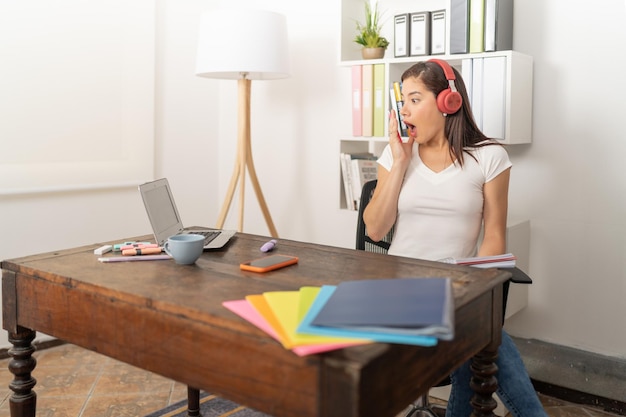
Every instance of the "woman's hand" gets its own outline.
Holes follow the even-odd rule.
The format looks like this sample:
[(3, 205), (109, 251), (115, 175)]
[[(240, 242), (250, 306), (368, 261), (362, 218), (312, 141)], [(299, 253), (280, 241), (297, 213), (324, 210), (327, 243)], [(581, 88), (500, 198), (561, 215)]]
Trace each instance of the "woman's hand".
[(400, 133), (395, 110), (391, 110), (388, 126), (389, 136), (389, 142), (392, 152), (394, 163), (398, 163), (406, 167), (411, 159), (414, 139), (411, 136), (406, 143), (403, 142)]

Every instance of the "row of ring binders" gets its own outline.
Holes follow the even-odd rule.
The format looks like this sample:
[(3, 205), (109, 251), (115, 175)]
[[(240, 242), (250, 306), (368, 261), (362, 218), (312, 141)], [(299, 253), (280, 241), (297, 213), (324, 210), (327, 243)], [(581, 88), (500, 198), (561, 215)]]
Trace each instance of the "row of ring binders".
[(394, 16), (394, 56), (399, 57), (446, 54), (446, 19), (449, 18), (449, 41), (450, 54), (460, 54), (499, 51), (512, 49), (513, 25), (513, 6), (514, 0), (450, 0), (450, 16), (446, 17), (446, 10), (426, 11), (411, 13), (405, 13)]
[(439, 10), (437, 11), (426, 11), (400, 14), (394, 17), (394, 57), (400, 57), (445, 54), (445, 10)]

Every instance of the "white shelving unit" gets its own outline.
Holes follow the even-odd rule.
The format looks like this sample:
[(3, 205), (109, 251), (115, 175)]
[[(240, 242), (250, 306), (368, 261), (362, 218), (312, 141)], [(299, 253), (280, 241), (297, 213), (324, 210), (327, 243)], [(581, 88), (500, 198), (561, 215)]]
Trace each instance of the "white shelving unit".
[[(341, 0), (341, 11), (339, 65), (348, 68), (355, 65), (374, 64), (383, 64), (385, 69), (385, 86), (389, 87), (393, 81), (399, 81), (403, 72), (415, 63), (433, 58), (446, 60), (463, 74), (469, 91), (472, 87), (466, 77), (468, 64), (471, 68), (474, 59), (487, 60), (492, 63), (497, 62), (496, 76), (484, 76), (483, 81), (482, 107), (473, 111), (478, 115), (483, 110), (489, 112), (489, 117), (494, 114), (487, 107), (493, 109), (503, 120), (498, 120), (497, 129), (491, 130), (491, 125), (486, 122), (483, 130), (486, 135), (495, 138), (507, 145), (532, 143), (532, 107), (533, 61), (532, 57), (512, 50), (466, 54), (450, 54), (394, 58), (394, 16), (399, 14), (425, 11), (446, 10), (446, 51), (450, 51), (450, 9), (452, 0), (378, 0), (378, 9), (382, 16), (382, 33), (390, 42), (383, 59), (363, 60), (361, 56), (361, 46), (354, 42), (357, 21), (364, 22), (364, 0)], [(339, 143), (339, 152), (360, 152), (369, 151), (378, 156), (387, 142), (387, 120), (385, 116), (384, 125), (385, 136), (373, 137), (341, 137)], [(340, 189), (340, 208), (346, 208), (341, 184)], [(390, 108), (389, 95), (384, 93), (385, 108)], [(346, 88), (346, 94), (350, 94), (350, 88)], [(482, 119), (477, 121), (482, 128)]]

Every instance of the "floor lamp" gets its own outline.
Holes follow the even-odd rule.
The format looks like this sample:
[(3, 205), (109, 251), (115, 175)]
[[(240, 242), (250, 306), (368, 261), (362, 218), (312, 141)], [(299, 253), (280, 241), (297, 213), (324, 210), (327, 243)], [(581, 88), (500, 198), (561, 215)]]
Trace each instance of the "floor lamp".
[(268, 80), (288, 77), (289, 68), (287, 48), (287, 33), (286, 20), (283, 15), (269, 11), (251, 10), (222, 9), (205, 12), (202, 16), (198, 36), (196, 74), (201, 77), (238, 80), (238, 139), (235, 166), (217, 222), (217, 228), (222, 228), (229, 210), (237, 186), (239, 186), (239, 213), (238, 232), (243, 231), (244, 196), (246, 167), (270, 233), (274, 238), (278, 236), (260, 186), (253, 163), (250, 133), (250, 97), (252, 80)]

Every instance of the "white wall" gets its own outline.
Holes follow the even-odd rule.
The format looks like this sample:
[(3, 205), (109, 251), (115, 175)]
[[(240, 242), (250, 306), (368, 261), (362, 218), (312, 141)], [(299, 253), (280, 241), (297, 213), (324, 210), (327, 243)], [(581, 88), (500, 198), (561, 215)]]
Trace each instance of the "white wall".
[(506, 325), (511, 333), (615, 356), (626, 357), (626, 334), (622, 331), (626, 316), (624, 298), (626, 294), (626, 221), (626, 172), (623, 161), (626, 145), (621, 113), (626, 82), (619, 72), (626, 62), (626, 55), (623, 45), (626, 38), (624, 1), (619, 0), (605, 1), (600, 8), (585, 1), (556, 1), (526, 0), (515, 4), (515, 48), (534, 57), (533, 144), (512, 151), (516, 164), (512, 172), (512, 212), (531, 218), (531, 275), (535, 281), (531, 287), (529, 308)]
[[(533, 144), (508, 148), (514, 163), (510, 201), (511, 219), (531, 219), (531, 273), (530, 306), (506, 323), (509, 331), (516, 336), (533, 338), (613, 356), (626, 357), (626, 335), (622, 330), (626, 312), (622, 301), (626, 295), (626, 246), (625, 242), (626, 176), (621, 159), (626, 147), (619, 118), (625, 81), (618, 71), (625, 62), (624, 50), (626, 9), (622, 0), (606, 0), (600, 9), (582, 1), (552, 0), (527, 0), (515, 2), (515, 48), (534, 57), (534, 81)], [(293, 77), (282, 80), (252, 82), (252, 144), (258, 176), (280, 237), (352, 248), (356, 214), (339, 210), (339, 140), (350, 136), (350, 77), (348, 68), (338, 66), (339, 4), (332, 0), (317, 1), (314, 10), (289, 0), (238, 0), (230, 3), (270, 9), (287, 14)], [(220, 5), (211, 0), (178, 2), (163, 0), (157, 1), (157, 28), (155, 126), (156, 174), (169, 177), (186, 224), (214, 224), (233, 167), (236, 135), (236, 82), (194, 77), (195, 33), (200, 11)], [(57, 194), (2, 198), (0, 257), (5, 258), (120, 237), (150, 231), (135, 189), (78, 194)], [(245, 232), (268, 234), (252, 189), (247, 187)], [(71, 233), (61, 233), (61, 226), (41, 219), (39, 213), (45, 204), (46, 212), (68, 221), (77, 216), (82, 227)], [(20, 225), (46, 230), (51, 238), (36, 244), (21, 231)], [(125, 205), (126, 220), (112, 214), (119, 205)], [(204, 158), (217, 157), (217, 165), (206, 165)], [(226, 226), (236, 228), (235, 216), (229, 216)]]

